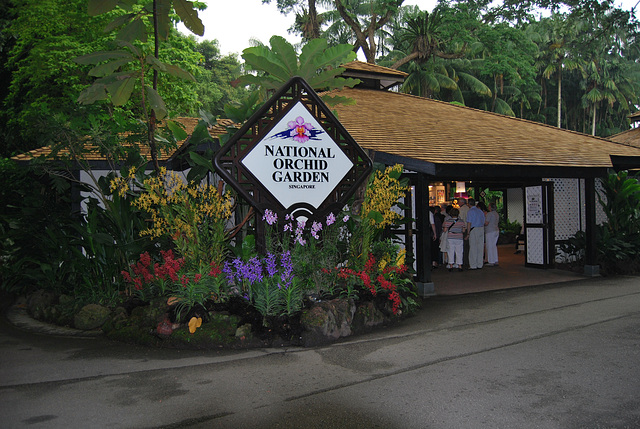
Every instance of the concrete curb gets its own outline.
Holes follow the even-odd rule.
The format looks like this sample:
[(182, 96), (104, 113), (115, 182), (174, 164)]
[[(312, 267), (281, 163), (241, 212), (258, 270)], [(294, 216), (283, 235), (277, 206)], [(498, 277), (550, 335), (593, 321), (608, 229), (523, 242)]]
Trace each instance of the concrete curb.
[(72, 328), (57, 326), (33, 319), (27, 312), (25, 308), (15, 305), (7, 309), (5, 316), (9, 323), (17, 328), (31, 332), (49, 335), (70, 337), (92, 339), (103, 335), (101, 330), (84, 331)]

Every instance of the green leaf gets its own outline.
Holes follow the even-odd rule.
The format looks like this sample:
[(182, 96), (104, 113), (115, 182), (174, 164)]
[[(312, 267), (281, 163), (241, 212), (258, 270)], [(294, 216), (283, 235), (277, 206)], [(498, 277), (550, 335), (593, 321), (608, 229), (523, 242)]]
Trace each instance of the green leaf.
[(341, 65), (345, 60), (349, 58), (354, 46), (347, 44), (342, 44), (331, 47), (323, 52), (322, 54), (314, 59), (315, 67), (316, 69), (325, 67), (330, 65), (337, 66)]
[(212, 141), (211, 135), (209, 133), (207, 124), (204, 120), (200, 120), (196, 126), (193, 131), (190, 139), (190, 143), (197, 146), (198, 145), (205, 142)]
[(402, 173), (401, 171), (393, 170), (391, 170), (388, 174), (391, 179), (398, 180), (400, 177)]
[(118, 4), (118, 0), (88, 0), (88, 14), (91, 16), (96, 16), (109, 11), (113, 10)]
[(147, 94), (149, 103), (152, 109), (155, 111), (157, 119), (163, 119), (167, 114), (167, 110), (164, 101), (157, 92), (151, 87), (145, 85), (145, 89)]
[(204, 26), (201, 20), (198, 16), (198, 12), (193, 6), (193, 2), (185, 0), (174, 0), (174, 8), (176, 12), (187, 28), (192, 32), (197, 35), (202, 36), (204, 35)]
[(126, 14), (117, 17), (106, 26), (103, 31), (106, 33), (110, 32), (133, 19), (136, 15), (137, 14)]
[(114, 72), (122, 66), (132, 61), (133, 57), (129, 58), (131, 59), (126, 59), (126, 58), (113, 61), (97, 66), (91, 69), (88, 74), (91, 76), (102, 77), (106, 76)]
[(146, 27), (141, 19), (134, 19), (134, 20), (122, 28), (118, 33), (116, 37), (117, 39), (128, 42), (132, 42), (138, 40), (144, 43), (147, 39)]
[(178, 77), (182, 79), (187, 80), (194, 82), (196, 82), (196, 80), (192, 74), (175, 65), (164, 63), (165, 68), (165, 72), (171, 75)]
[(299, 60), (300, 61), (299, 70), (299, 76), (303, 77), (305, 80), (317, 70), (314, 59), (318, 57), (327, 47), (327, 40), (322, 38), (313, 39), (306, 43), (302, 48)]
[(267, 89), (277, 89), (281, 87), (283, 83), (281, 79), (277, 79), (265, 77), (260, 77), (252, 75), (243, 75), (238, 79), (240, 84), (245, 85), (254, 85), (261, 86)]
[(78, 103), (86, 105), (95, 103), (94, 102), (107, 99), (107, 93), (104, 84), (97, 84), (93, 84), (81, 92), (77, 100)]
[(180, 141), (185, 140), (188, 136), (188, 135), (184, 129), (180, 124), (175, 121), (171, 120), (167, 121), (167, 126), (173, 134), (173, 135), (176, 140), (176, 141)]
[(377, 211), (370, 211), (367, 216), (367, 218), (372, 219), (378, 224), (383, 222), (384, 220), (382, 214)]
[(123, 51), (100, 51), (77, 57), (73, 59), (75, 63), (82, 64), (97, 64), (104, 61), (112, 59), (126, 58), (133, 59), (130, 53)]
[(136, 78), (134, 77), (124, 77), (123, 79), (119, 79), (115, 82), (109, 85), (107, 85), (107, 89), (111, 96), (112, 102), (115, 106), (122, 106), (128, 101), (135, 86)]
[(194, 163), (194, 164), (199, 166), (204, 167), (208, 170), (213, 171), (215, 171), (213, 164), (211, 160), (204, 157), (195, 152), (190, 152), (189, 154), (190, 158)]
[(298, 59), (294, 48), (287, 40), (280, 36), (272, 36), (270, 40), (271, 49), (279, 58), (285, 69), (290, 77), (294, 76), (298, 74)]
[(152, 55), (147, 55), (145, 58), (145, 62), (150, 65), (156, 70), (160, 72), (166, 72), (166, 65), (154, 56)]
[(157, 27), (159, 38), (162, 40), (167, 40), (170, 32), (171, 22), (170, 18), (171, 8), (171, 0), (158, 0), (156, 4), (157, 12), (158, 27)]
[(255, 48), (248, 48), (243, 51), (242, 57), (245, 61), (246, 64), (250, 65), (253, 69), (266, 72), (273, 77), (278, 79), (283, 83), (287, 81), (292, 77), (283, 65), (278, 62), (273, 61), (273, 55), (264, 56), (255, 54), (250, 51)]

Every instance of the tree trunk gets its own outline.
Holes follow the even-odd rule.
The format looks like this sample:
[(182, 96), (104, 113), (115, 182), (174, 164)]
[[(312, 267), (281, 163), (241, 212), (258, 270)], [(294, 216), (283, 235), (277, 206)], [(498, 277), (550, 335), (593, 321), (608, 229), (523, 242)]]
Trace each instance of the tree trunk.
[[(160, 172), (160, 168), (158, 160), (158, 152), (155, 140), (156, 120), (156, 112), (152, 109), (148, 123), (148, 143), (150, 148), (150, 152), (154, 169), (158, 173)], [(153, 0), (153, 12), (154, 34), (154, 54), (157, 60), (159, 56), (159, 45), (158, 22), (157, 0)], [(153, 77), (153, 89), (157, 91), (158, 81), (158, 72), (154, 68)], [(146, 105), (142, 107), (146, 109)]]
[(417, 52), (412, 52), (412, 53), (399, 60), (390, 67), (390, 68), (395, 69), (397, 69), (403, 65), (418, 57), (419, 53)]
[(558, 128), (562, 128), (561, 124), (561, 120), (562, 92), (562, 64), (559, 64), (558, 73), (558, 91), (557, 118), (557, 126)]
[(596, 134), (596, 117), (597, 107), (596, 103), (594, 103), (593, 107), (593, 111), (592, 128), (592, 136), (595, 136)]
[(316, 0), (308, 0), (309, 14), (309, 18), (311, 27), (311, 31), (310, 38), (311, 39), (319, 38), (320, 36), (319, 24), (317, 14), (316, 4)]

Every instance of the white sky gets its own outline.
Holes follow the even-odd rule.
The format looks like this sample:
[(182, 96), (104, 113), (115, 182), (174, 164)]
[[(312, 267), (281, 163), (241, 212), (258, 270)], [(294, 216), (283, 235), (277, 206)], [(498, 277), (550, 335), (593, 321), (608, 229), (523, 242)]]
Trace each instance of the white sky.
[[(209, 8), (199, 14), (205, 26), (204, 39), (210, 40), (217, 39), (223, 54), (234, 53), (240, 54), (246, 48), (251, 46), (250, 39), (254, 37), (267, 45), (271, 35), (281, 35), (293, 43), (299, 43), (299, 39), (287, 33), (287, 29), (291, 26), (294, 20), (294, 14), (286, 16), (281, 14), (277, 9), (275, 0), (266, 5), (260, 0), (205, 0)], [(406, 0), (402, 5), (417, 5), (423, 10), (431, 11), (436, 4), (437, 0)], [(616, 0), (616, 4), (622, 4), (623, 9), (630, 10), (640, 0)], [(189, 35), (189, 32), (180, 24), (181, 31)]]

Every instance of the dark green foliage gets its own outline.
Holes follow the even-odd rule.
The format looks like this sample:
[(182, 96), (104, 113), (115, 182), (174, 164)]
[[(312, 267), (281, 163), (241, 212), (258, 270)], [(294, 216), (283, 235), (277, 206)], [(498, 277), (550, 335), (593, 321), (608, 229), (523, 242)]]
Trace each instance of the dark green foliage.
[[(87, 214), (84, 218), (71, 208), (80, 202), (71, 199), (73, 184), (54, 175), (49, 175), (37, 167), (19, 168), (13, 163), (5, 162), (2, 168), (2, 199), (11, 203), (3, 207), (0, 216), (0, 256), (2, 260), (0, 275), (3, 290), (18, 294), (25, 294), (34, 289), (44, 288), (55, 293), (73, 295), (77, 302), (91, 303), (114, 304), (125, 289), (120, 272), (143, 251), (153, 249), (153, 243), (139, 237), (139, 232), (145, 227), (142, 215), (125, 199), (115, 196), (103, 207), (94, 199), (89, 201)], [(102, 185), (108, 188), (108, 180), (102, 179)]]
[[(598, 199), (607, 218), (606, 222), (596, 227), (598, 262), (601, 266), (604, 274), (640, 273), (640, 185), (637, 176), (631, 176), (626, 170), (619, 173), (612, 173), (602, 180), (602, 192), (598, 194)], [(560, 246), (562, 252), (579, 261), (583, 259), (586, 246), (586, 238), (584, 232), (580, 231)]]

